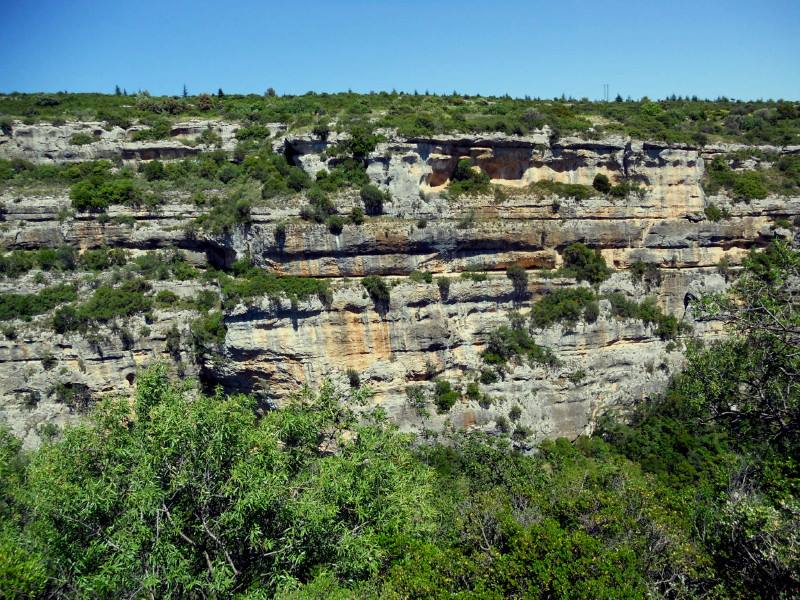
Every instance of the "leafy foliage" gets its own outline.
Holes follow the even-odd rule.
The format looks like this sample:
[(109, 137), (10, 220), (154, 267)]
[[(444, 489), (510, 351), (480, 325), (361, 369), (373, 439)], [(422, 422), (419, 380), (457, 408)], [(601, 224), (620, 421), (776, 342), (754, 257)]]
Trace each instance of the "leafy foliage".
[(574, 243), (565, 249), (563, 253), (564, 265), (561, 270), (561, 274), (574, 277), (580, 281), (587, 281), (590, 283), (598, 283), (603, 281), (610, 276), (610, 271), (606, 265), (605, 261), (597, 249), (593, 251), (581, 243)]

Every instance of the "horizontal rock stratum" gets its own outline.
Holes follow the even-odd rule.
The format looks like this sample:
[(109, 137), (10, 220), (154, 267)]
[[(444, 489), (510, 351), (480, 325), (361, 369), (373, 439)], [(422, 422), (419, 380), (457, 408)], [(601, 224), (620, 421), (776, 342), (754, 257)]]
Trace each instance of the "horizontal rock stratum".
[[(705, 292), (724, 290), (749, 249), (763, 247), (776, 237), (794, 237), (790, 222), (800, 214), (800, 197), (774, 196), (737, 203), (723, 192), (708, 197), (702, 187), (709, 162), (744, 147), (672, 145), (618, 138), (597, 140), (555, 139), (545, 131), (532, 136), (458, 135), (403, 140), (389, 131), (364, 160), (370, 181), (390, 194), (382, 213), (358, 225), (347, 222), (335, 236), (326, 225), (299, 219), (304, 193), (267, 200), (252, 207), (248, 223), (214, 235), (192, 224), (207, 208), (196, 206), (188, 191), (164, 192), (165, 201), (151, 209), (112, 205), (104, 219), (93, 213), (72, 213), (68, 188), (7, 187), (2, 191), (3, 217), (0, 242), (7, 251), (70, 246), (81, 252), (97, 248), (123, 248), (135, 256), (152, 250), (176, 248), (196, 267), (228, 269), (239, 259), (246, 258), (272, 274), (325, 278), (332, 292), (328, 300), (252, 297), (224, 308), (225, 337), (217, 355), (195, 353), (190, 329), (198, 309), (177, 304), (106, 323), (88, 333), (55, 333), (48, 325), (51, 313), (8, 323), (0, 348), (0, 416), (33, 445), (43, 424), (72, 421), (100, 395), (126, 392), (135, 382), (137, 368), (165, 360), (186, 376), (257, 395), (267, 405), (277, 405), (302, 384), (316, 385), (326, 377), (346, 386), (350, 369), (375, 392), (372, 400), (405, 430), (503, 427), (513, 406), (516, 423), (528, 431), (528, 443), (545, 437), (576, 436), (590, 429), (601, 412), (656, 397), (681, 364), (680, 343), (691, 336), (712, 339), (721, 333), (720, 323), (696, 319), (691, 302)], [(565, 250), (577, 242), (598, 250), (614, 273), (596, 287), (600, 316), (592, 323), (557, 324), (532, 332), (536, 342), (556, 354), (558, 365), (514, 363), (495, 381), (479, 375), (487, 367), (481, 356), (491, 333), (508, 322), (509, 311), (524, 313), (553, 290), (589, 284), (550, 273), (563, 264)], [(171, 161), (199, 155), (212, 148), (178, 141), (132, 142), (121, 128), (104, 129), (101, 124), (27, 125), (16, 122), (11, 135), (0, 135), (0, 157), (52, 164), (108, 159), (133, 168), (147, 160)], [(272, 148), (312, 175), (337, 164), (329, 152), (343, 136), (286, 135), (281, 124), (270, 125)], [(616, 292), (638, 302), (651, 295), (661, 309), (693, 327), (681, 340), (665, 340), (640, 320), (615, 317), (606, 296)], [(68, 273), (35, 271), (0, 281), (3, 293), (34, 292), (61, 282), (76, 283), (82, 295), (99, 284), (79, 269)], [(600, 193), (581, 199), (543, 192), (535, 187), (541, 181), (591, 186), (597, 174), (606, 175), (612, 184), (627, 180), (640, 189), (621, 197)], [(446, 195), (459, 160), (465, 159), (490, 178), (493, 193)], [(223, 150), (233, 151), (238, 124), (213, 121), (173, 123), (173, 136), (193, 137), (212, 127)], [(219, 291), (211, 279), (153, 281), (151, 295), (165, 289), (187, 299), (204, 289)], [(454, 407), (440, 415), (429, 403), (435, 379), (445, 379), (462, 392)], [(361, 284), (361, 277), (381, 275), (391, 284), (389, 304), (378, 308)], [(504, 271), (515, 264), (528, 270), (527, 293), (519, 294)], [(342, 215), (361, 203), (357, 190), (340, 192), (333, 201)], [(761, 148), (746, 170), (773, 156), (797, 154), (798, 148)], [(409, 275), (418, 271), (451, 278), (446, 295), (437, 285)], [(68, 142), (74, 134), (89, 131), (97, 140), (77, 147)], [(651, 264), (651, 278), (636, 278), (629, 269), (632, 265)], [(409, 388), (428, 395), (428, 408), (409, 400)], [(726, 212), (724, 219), (712, 220), (704, 212), (712, 205)], [(477, 383), (478, 395), (464, 392), (468, 383)], [(486, 277), (461, 277), (465, 273), (486, 272)]]

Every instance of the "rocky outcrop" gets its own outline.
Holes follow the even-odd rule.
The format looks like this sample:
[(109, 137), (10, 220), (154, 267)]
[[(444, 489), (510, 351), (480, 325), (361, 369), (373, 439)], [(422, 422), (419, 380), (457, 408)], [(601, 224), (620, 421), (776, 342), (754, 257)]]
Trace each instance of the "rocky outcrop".
[[(512, 415), (529, 440), (587, 432), (599, 412), (655, 397), (681, 363), (680, 345), (661, 339), (641, 321), (616, 319), (603, 299), (597, 321), (534, 331), (536, 341), (556, 353), (560, 366), (512, 364), (503, 378), (477, 383), (481, 398), (464, 396), (447, 414), (438, 414), (431, 403), (434, 378), (445, 378), (460, 390), (479, 379), (487, 337), (515, 310), (523, 313), (550, 290), (577, 282), (548, 276), (548, 270), (561, 266), (565, 248), (578, 241), (598, 249), (616, 273), (598, 289), (600, 293), (619, 291), (636, 300), (653, 295), (662, 309), (693, 325), (693, 335), (712, 338), (721, 334), (719, 323), (695, 320), (690, 300), (703, 292), (724, 290), (728, 282), (718, 267), (723, 258), (734, 272), (747, 250), (764, 246), (777, 236), (793, 236), (783, 220), (800, 216), (800, 198), (775, 197), (738, 204), (723, 195), (707, 199), (702, 188), (705, 162), (728, 148), (693, 148), (622, 139), (550, 141), (547, 131), (526, 138), (497, 135), (401, 139), (389, 132), (366, 162), (372, 182), (392, 192), (383, 214), (333, 236), (326, 227), (298, 219), (303, 196), (269, 201), (252, 209), (252, 224), (225, 235), (209, 235), (190, 225), (203, 211), (177, 192), (156, 210), (111, 207), (108, 220), (85, 214), (70, 215), (68, 192), (6, 190), (0, 199), (4, 207), (0, 244), (8, 250), (71, 245), (82, 251), (103, 246), (124, 247), (134, 252), (171, 247), (181, 248), (195, 265), (226, 266), (246, 255), (258, 266), (279, 274), (329, 278), (333, 293), (328, 306), (315, 298), (293, 304), (287, 299), (256, 298), (225, 311), (226, 341), (213, 361), (194, 355), (188, 329), (196, 311), (156, 310), (152, 324), (137, 318), (105, 328), (92, 337), (52, 335), (44, 317), (11, 324), (17, 331), (0, 343), (0, 416), (34, 444), (41, 424), (75, 419), (90, 397), (129, 390), (139, 367), (163, 359), (183, 373), (256, 394), (268, 404), (278, 404), (300, 385), (329, 377), (346, 386), (346, 371), (353, 368), (375, 393), (373, 400), (406, 430), (446, 427), (496, 429)], [(131, 142), (126, 132), (90, 123), (60, 126), (15, 126), (11, 139), (0, 137), (0, 156), (47, 162), (108, 158), (130, 161), (184, 157), (202, 148), (175, 142)], [(597, 173), (639, 184), (642, 191), (623, 198), (601, 195), (581, 200), (542, 194), (529, 186), (541, 180), (590, 185)], [(274, 127), (273, 146), (311, 173), (335, 164), (325, 150), (340, 140), (334, 133), (327, 141), (308, 136), (285, 137)], [(460, 158), (469, 158), (503, 193), (447, 198), (450, 177)], [(368, 275), (384, 275), (392, 285), (389, 305), (378, 310), (358, 280)], [(529, 269), (528, 298), (516, 296), (504, 271), (511, 264)], [(450, 292), (443, 297), (437, 285), (414, 282), (407, 276), (415, 270), (451, 277)], [(30, 273), (20, 280), (0, 282), (5, 291), (34, 290), (53, 282)], [(638, 261), (656, 266), (658, 278), (637, 282), (626, 269)], [(174, 125), (175, 137), (199, 136), (209, 123), (195, 122)], [(233, 148), (236, 124), (213, 123), (225, 149)], [(155, 287), (190, 296), (200, 283), (156, 282)], [(75, 132), (99, 132), (97, 142), (76, 148), (67, 143)], [(707, 219), (703, 210), (712, 202), (731, 216), (715, 223)], [(342, 213), (360, 202), (356, 191), (335, 198)], [(459, 277), (466, 269), (488, 272), (484, 282)], [(179, 348), (166, 343), (174, 324), (179, 333)], [(286, 238), (274, 235), (281, 222)], [(410, 402), (408, 386), (418, 386)]]

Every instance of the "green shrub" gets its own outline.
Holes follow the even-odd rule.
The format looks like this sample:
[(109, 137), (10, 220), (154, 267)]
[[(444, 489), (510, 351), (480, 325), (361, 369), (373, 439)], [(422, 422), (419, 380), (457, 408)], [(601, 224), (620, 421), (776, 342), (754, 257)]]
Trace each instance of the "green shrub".
[(47, 312), (61, 304), (73, 301), (78, 297), (74, 287), (67, 285), (60, 285), (54, 287), (46, 288), (37, 293), (31, 294), (6, 293), (0, 294), (0, 320), (23, 319), (27, 320), (33, 316)]
[(436, 281), (440, 294), (442, 301), (446, 301), (449, 296), (450, 286), (451, 282), (449, 277), (437, 277)]
[(334, 235), (339, 235), (343, 230), (343, 228), (346, 222), (344, 218), (339, 215), (330, 215), (325, 222), (328, 228), (330, 233)]
[(566, 275), (575, 277), (579, 281), (587, 281), (591, 283), (598, 283), (603, 281), (610, 276), (610, 271), (606, 265), (605, 261), (598, 250), (593, 251), (581, 243), (575, 243), (565, 249), (563, 255), (564, 265), (561, 271)]
[(363, 224), (365, 219), (364, 212), (362, 208), (355, 205), (351, 210), (349, 217), (349, 221), (355, 225), (359, 225)]
[(73, 145), (85, 145), (93, 143), (98, 140), (94, 135), (87, 133), (83, 132), (79, 132), (74, 134), (70, 138), (69, 143)]
[(149, 285), (144, 280), (136, 279), (127, 281), (115, 288), (108, 285), (100, 286), (88, 301), (81, 305), (79, 313), (87, 319), (103, 322), (119, 317), (124, 317), (139, 313), (150, 311), (152, 300), (144, 295), (149, 289)]
[(367, 291), (370, 297), (376, 306), (387, 310), (390, 302), (390, 294), (389, 289), (385, 281), (380, 276), (370, 275), (362, 279), (362, 285)]
[(152, 160), (141, 164), (140, 169), (146, 180), (151, 181), (160, 180), (166, 178), (166, 172), (163, 163), (158, 160)]
[(599, 192), (605, 194), (611, 192), (611, 184), (608, 177), (604, 173), (599, 173), (595, 175), (592, 183), (592, 187)]
[(490, 192), (490, 180), (489, 176), (478, 168), (473, 168), (472, 163), (468, 158), (459, 160), (453, 173), (448, 188), (448, 193), (455, 197), (462, 194), (483, 194)]
[(161, 290), (156, 294), (155, 299), (156, 303), (163, 306), (170, 306), (174, 305), (179, 302), (179, 296), (173, 292), (168, 290)]
[(162, 119), (158, 119), (151, 122), (150, 127), (133, 132), (131, 137), (133, 141), (153, 141), (165, 139), (170, 137), (171, 127), (169, 121)]
[(435, 382), (435, 389), (434, 402), (440, 414), (447, 413), (456, 403), (459, 399), (460, 395), (457, 391), (453, 389), (449, 381), (442, 379), (437, 379)]
[(349, 384), (351, 388), (356, 388), (360, 387), (360, 376), (358, 372), (354, 369), (348, 368), (346, 372)]
[(425, 283), (429, 284), (433, 283), (433, 276), (431, 272), (425, 271), (424, 272), (414, 270), (409, 275), (409, 279), (416, 283)]
[(236, 278), (223, 273), (219, 274), (219, 281), (224, 300), (225, 306), (229, 308), (234, 306), (243, 300), (256, 297), (266, 296), (275, 298), (284, 297), (303, 300), (316, 295), (325, 305), (330, 296), (329, 284), (326, 280), (312, 278), (289, 276), (278, 276), (253, 266), (247, 261), (237, 261), (233, 267)]
[(522, 267), (518, 265), (514, 265), (507, 268), (506, 275), (512, 282), (515, 298), (520, 299), (526, 298), (529, 295), (528, 290), (528, 275), (526, 270)]
[(112, 204), (119, 204), (136, 205), (142, 199), (132, 179), (123, 177), (117, 178), (104, 178), (97, 174), (76, 183), (71, 187), (70, 194), (74, 210), (90, 212), (95, 211), (102, 211)]
[(503, 366), (510, 360), (518, 357), (527, 358), (530, 363), (536, 363), (554, 367), (559, 362), (550, 350), (537, 344), (526, 330), (521, 328), (513, 328), (506, 326), (501, 326), (490, 334), (486, 347), (482, 354), (483, 361), (491, 365)]
[(541, 197), (550, 196), (554, 195), (563, 198), (573, 198), (579, 200), (586, 200), (596, 195), (595, 191), (592, 187), (580, 184), (567, 184), (551, 181), (542, 180), (531, 184), (528, 188), (529, 192)]
[(688, 332), (691, 328), (689, 324), (678, 320), (675, 316), (663, 313), (657, 305), (653, 298), (647, 298), (641, 304), (627, 298), (622, 293), (613, 293), (606, 296), (611, 304), (612, 315), (625, 319), (638, 319), (646, 324), (655, 326), (655, 334), (664, 339), (673, 339), (679, 335)]
[(247, 226), (252, 223), (251, 202), (245, 197), (227, 197), (217, 199), (209, 212), (197, 218), (195, 222), (200, 228), (214, 234), (230, 234), (236, 227)]
[(716, 157), (711, 163), (706, 172), (706, 179), (704, 186), (707, 193), (712, 194), (717, 193), (722, 189), (727, 190), (735, 199), (748, 200), (766, 198), (768, 194), (767, 183), (763, 174), (757, 171), (733, 171), (724, 157)]
[(531, 326), (535, 328), (545, 328), (556, 323), (563, 322), (570, 326), (574, 325), (582, 316), (586, 319), (585, 312), (596, 300), (595, 295), (590, 289), (583, 287), (572, 287), (568, 288), (561, 288), (553, 290), (548, 294), (532, 305), (530, 315)]
[(117, 266), (124, 266), (127, 262), (127, 252), (121, 248), (104, 248), (86, 250), (80, 255), (79, 262), (85, 268), (94, 271), (102, 271)]
[(388, 200), (388, 196), (376, 186), (371, 184), (367, 184), (362, 187), (360, 191), (360, 196), (363, 203), (365, 212), (369, 215), (380, 215), (383, 211), (383, 204), (384, 200)]
[(196, 352), (201, 353), (218, 348), (224, 344), (227, 330), (222, 312), (218, 311), (213, 311), (193, 321), (190, 328), (193, 342)]

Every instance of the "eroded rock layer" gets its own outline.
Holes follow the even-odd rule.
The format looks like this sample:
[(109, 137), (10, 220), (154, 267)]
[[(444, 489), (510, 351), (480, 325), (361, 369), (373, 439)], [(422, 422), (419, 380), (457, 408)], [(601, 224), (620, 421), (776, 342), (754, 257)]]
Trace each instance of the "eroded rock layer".
[[(199, 359), (193, 351), (189, 326), (198, 313), (174, 308), (157, 309), (148, 324), (142, 316), (104, 326), (92, 334), (56, 334), (46, 325), (47, 315), (14, 324), (15, 332), (0, 341), (0, 416), (32, 445), (42, 424), (71, 421), (99, 395), (124, 392), (134, 385), (138, 367), (165, 360), (187, 375), (257, 395), (275, 405), (303, 384), (315, 385), (328, 376), (345, 386), (349, 368), (376, 392), (373, 400), (404, 428), (476, 427), (492, 430), (502, 426), (513, 406), (516, 426), (529, 430), (529, 440), (584, 433), (602, 410), (656, 397), (681, 363), (680, 342), (662, 339), (640, 320), (612, 317), (608, 300), (601, 300), (598, 320), (534, 330), (535, 342), (554, 351), (560, 365), (512, 364), (498, 381), (478, 380), (485, 365), (480, 356), (492, 331), (507, 323), (509, 310), (525, 314), (533, 303), (560, 286), (588, 285), (547, 274), (563, 264), (564, 250), (576, 241), (597, 249), (616, 272), (596, 289), (600, 295), (618, 291), (636, 301), (653, 296), (662, 310), (692, 325), (694, 336), (720, 336), (719, 323), (695, 320), (690, 301), (706, 291), (723, 291), (747, 250), (793, 234), (784, 224), (800, 213), (800, 198), (773, 197), (737, 203), (724, 196), (706, 197), (702, 185), (707, 160), (729, 148), (689, 148), (619, 139), (550, 141), (546, 132), (529, 138), (448, 136), (437, 139), (402, 140), (389, 135), (366, 160), (370, 180), (392, 194), (381, 215), (332, 235), (326, 226), (298, 219), (302, 195), (252, 208), (252, 223), (224, 235), (210, 235), (190, 225), (202, 212), (179, 192), (157, 209), (141, 211), (113, 205), (106, 220), (90, 214), (69, 214), (69, 191), (6, 189), (0, 243), (6, 250), (72, 246), (80, 250), (119, 246), (135, 253), (158, 248), (180, 248), (194, 265), (226, 268), (240, 257), (276, 274), (329, 278), (333, 292), (331, 301), (257, 298), (225, 310), (226, 337), (219, 357)], [(203, 149), (176, 142), (128, 142), (121, 131), (74, 123), (61, 126), (16, 126), (12, 136), (0, 136), (0, 156), (48, 163), (106, 158), (134, 165), (141, 160), (182, 158)], [(337, 138), (283, 137), (278, 124), (272, 129), (274, 146), (311, 174), (334, 164), (325, 151)], [(636, 183), (642, 191), (618, 198), (603, 194), (581, 200), (537, 192), (534, 184), (543, 181), (590, 185), (597, 174)], [(499, 192), (448, 197), (449, 180), (462, 157), (488, 175)], [(480, 396), (464, 394), (448, 413), (439, 414), (429, 400), (437, 377), (463, 391), (468, 382), (478, 382)], [(30, 274), (0, 282), (3, 292), (35, 291), (56, 282), (56, 274)], [(358, 279), (370, 275), (384, 275), (392, 285), (388, 305), (377, 309)], [(174, 136), (196, 135), (211, 124), (230, 151), (236, 124), (193, 122), (174, 126)], [(167, 289), (188, 298), (211, 283), (158, 281), (153, 290)], [(504, 270), (513, 264), (528, 268), (528, 295), (516, 293)], [(67, 144), (70, 134), (98, 128), (98, 141), (75, 152)], [(449, 290), (407, 277), (416, 270), (451, 278)], [(628, 270), (633, 263), (653, 264), (659, 276), (637, 281)], [(356, 191), (335, 198), (340, 213), (360, 202)], [(725, 220), (711, 221), (703, 213), (710, 203), (727, 211)], [(409, 386), (418, 386), (428, 406), (409, 396)], [(465, 271), (487, 272), (486, 279), (459, 277)], [(58, 275), (58, 282), (82, 275)], [(286, 236), (275, 235), (279, 222)]]

